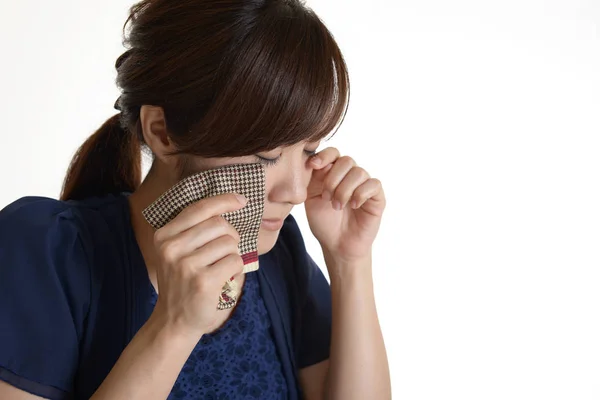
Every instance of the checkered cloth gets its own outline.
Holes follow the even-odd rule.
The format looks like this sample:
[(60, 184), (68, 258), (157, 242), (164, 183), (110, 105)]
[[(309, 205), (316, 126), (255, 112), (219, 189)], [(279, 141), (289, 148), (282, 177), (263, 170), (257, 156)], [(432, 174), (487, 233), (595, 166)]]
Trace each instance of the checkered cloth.
[(201, 172), (185, 178), (167, 191), (143, 211), (143, 216), (155, 229), (159, 229), (178, 215), (185, 207), (204, 198), (227, 193), (235, 193), (244, 195), (249, 202), (241, 209), (221, 215), (236, 229), (240, 236), (239, 252), (244, 262), (244, 273), (258, 270), (258, 253), (257, 249), (258, 235), (263, 215), (265, 192), (265, 166), (259, 162), (252, 164), (235, 164)]

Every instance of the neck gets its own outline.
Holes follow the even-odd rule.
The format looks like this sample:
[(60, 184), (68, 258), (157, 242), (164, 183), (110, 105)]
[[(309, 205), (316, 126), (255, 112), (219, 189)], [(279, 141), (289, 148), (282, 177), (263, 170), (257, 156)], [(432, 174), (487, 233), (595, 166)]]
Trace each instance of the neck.
[(128, 197), (129, 206), (131, 218), (131, 222), (135, 236), (137, 242), (147, 267), (150, 280), (157, 290), (156, 266), (158, 262), (158, 255), (153, 243), (153, 239), (155, 230), (145, 219), (142, 214), (142, 211), (153, 202), (171, 186), (164, 183), (166, 181), (159, 179), (151, 171), (137, 190)]

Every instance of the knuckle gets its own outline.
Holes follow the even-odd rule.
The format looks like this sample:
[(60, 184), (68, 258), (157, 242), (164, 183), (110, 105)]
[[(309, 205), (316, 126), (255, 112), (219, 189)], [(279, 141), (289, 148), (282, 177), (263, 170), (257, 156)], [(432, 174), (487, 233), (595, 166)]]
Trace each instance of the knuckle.
[(236, 254), (232, 254), (227, 257), (227, 264), (229, 268), (227, 269), (233, 271), (228, 274), (234, 275), (242, 271), (244, 267), (244, 263), (242, 258), (240, 255)]
[(240, 203), (237, 197), (236, 198), (236, 193), (227, 193), (225, 199), (227, 201), (233, 206), (240, 206)]
[(222, 216), (218, 215), (211, 217), (211, 224), (214, 228), (220, 232), (221, 232), (225, 231), (228, 227), (228, 222)]
[(323, 182), (323, 188), (327, 190), (331, 191), (335, 188), (336, 184), (335, 177), (330, 176), (326, 176)]
[(235, 228), (231, 227), (231, 228), (229, 232), (230, 235), (235, 241), (237, 245), (240, 242), (241, 238), (240, 234), (239, 234)]
[(244, 262), (241, 256), (239, 255), (231, 255), (232, 259), (232, 265), (240, 269), (243, 269), (244, 265)]
[(185, 257), (179, 261), (179, 267), (184, 271), (192, 271), (194, 267), (195, 263), (192, 259), (191, 257)]
[(232, 224), (228, 222), (225, 218), (221, 216), (217, 216), (215, 221), (216, 229), (218, 229), (218, 232), (223, 234), (226, 235), (230, 236), (238, 241), (239, 241), (239, 234)]
[(231, 277), (223, 271), (223, 262), (218, 266), (212, 267), (203, 274), (203, 282), (205, 286), (206, 290), (212, 289), (219, 288)]
[(183, 216), (186, 218), (192, 215), (201, 213), (203, 209), (204, 210), (205, 206), (203, 200), (200, 200), (193, 203), (189, 206), (183, 209), (181, 213), (179, 215)]
[(245, 267), (243, 260), (240, 258), (234, 262), (232, 266), (233, 272), (231, 275), (236, 275), (244, 271), (244, 265)]
[(339, 187), (338, 190), (336, 190), (334, 197), (335, 198), (340, 201), (344, 202), (346, 200), (351, 196), (353, 192), (348, 188), (340, 189)]
[(230, 253), (221, 260), (220, 265), (219, 271), (215, 271), (218, 275), (218, 279), (229, 279), (235, 272), (239, 267), (239, 269), (243, 268), (243, 261), (240, 255), (236, 254)]
[(335, 147), (331, 146), (323, 150), (323, 152), (325, 152), (329, 153), (335, 157), (336, 158), (338, 158), (340, 154), (339, 150)]
[(201, 199), (183, 210), (180, 214), (187, 218), (192, 216), (196, 219), (202, 219), (202, 220), (206, 219), (203, 215), (207, 213), (208, 207), (205, 201), (207, 199)]
[(233, 236), (238, 236), (239, 234), (237, 230), (234, 226), (233, 224), (228, 221), (226, 221), (227, 227), (229, 232), (233, 234)]
[(219, 216), (219, 224), (220, 228), (224, 233), (227, 232), (231, 231), (233, 228), (233, 227), (223, 216)]
[(233, 232), (235, 232), (235, 229), (232, 224), (229, 223), (224, 217), (220, 217), (220, 226), (221, 232), (223, 232), (225, 234), (230, 234)]
[(235, 249), (237, 252), (239, 241), (235, 238), (231, 236), (228, 235), (223, 237), (224, 243), (225, 246), (232, 251)]
[(172, 264), (177, 260), (178, 256), (178, 246), (176, 241), (172, 240), (164, 241), (160, 246), (159, 251), (163, 259), (168, 263)]
[(355, 167), (356, 172), (358, 175), (362, 180), (366, 180), (370, 178), (370, 176), (369, 174), (364, 168), (360, 167)]
[(362, 186), (357, 189), (357, 195), (361, 197), (361, 198), (366, 197), (371, 191), (373, 189), (367, 186)]
[(335, 197), (335, 194), (337, 185), (333, 184), (335, 183), (330, 183), (325, 185), (324, 186), (324, 191), (326, 191), (330, 193), (332, 197)]
[(344, 165), (348, 165), (348, 166), (356, 164), (354, 160), (349, 156), (344, 156), (339, 158), (338, 162), (342, 163)]
[(235, 193), (226, 193), (219, 195), (211, 198), (215, 205), (214, 210), (218, 209), (222, 211), (222, 212), (229, 211), (237, 209), (241, 207), (241, 205), (237, 198)]
[(153, 241), (154, 243), (157, 247), (161, 245), (166, 239), (166, 234), (163, 228), (159, 228), (161, 229), (156, 230), (153, 235)]
[(211, 286), (212, 279), (209, 274), (204, 273), (200, 273), (195, 276), (195, 277), (193, 281), (196, 290), (201, 293), (205, 293), (210, 290)]
[(193, 208), (194, 211), (199, 212), (203, 210), (207, 207), (206, 200), (207, 199), (201, 199), (194, 203), (192, 208)]

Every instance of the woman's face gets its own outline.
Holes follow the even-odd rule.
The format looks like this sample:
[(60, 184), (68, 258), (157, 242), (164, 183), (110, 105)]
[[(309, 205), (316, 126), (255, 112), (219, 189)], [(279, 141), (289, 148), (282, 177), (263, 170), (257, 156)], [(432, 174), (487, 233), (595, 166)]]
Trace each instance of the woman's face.
[(272, 249), (276, 242), (284, 219), (288, 216), (295, 205), (303, 203), (306, 199), (308, 185), (311, 178), (312, 170), (308, 161), (319, 145), (319, 142), (301, 142), (291, 146), (278, 148), (271, 151), (250, 156), (227, 158), (211, 158), (191, 157), (188, 161), (189, 170), (197, 172), (230, 164), (243, 163), (253, 163), (260, 162), (266, 165), (266, 183), (265, 206), (258, 239), (258, 251), (259, 255), (266, 253)]

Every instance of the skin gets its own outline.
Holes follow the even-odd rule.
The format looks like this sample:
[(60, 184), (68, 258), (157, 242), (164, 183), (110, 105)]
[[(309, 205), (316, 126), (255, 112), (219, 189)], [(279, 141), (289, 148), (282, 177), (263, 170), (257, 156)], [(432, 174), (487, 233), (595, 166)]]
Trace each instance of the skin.
[[(267, 166), (266, 192), (264, 219), (285, 219), (295, 205), (304, 204), (311, 231), (321, 245), (331, 282), (332, 298), (332, 342), (329, 359), (298, 371), (305, 399), (391, 399), (391, 390), (388, 362), (375, 305), (372, 274), (371, 249), (380, 225), (386, 202), (381, 182), (371, 177), (349, 157), (342, 157), (336, 148), (328, 148), (311, 157), (320, 143), (299, 142), (295, 145), (245, 157), (208, 159), (167, 155), (176, 148), (168, 136), (162, 108), (143, 105), (140, 115), (144, 139), (155, 155), (153, 166), (143, 184), (129, 198), (133, 227), (148, 270), (149, 279), (160, 294), (154, 312), (130, 343), (92, 399), (101, 400), (166, 399), (183, 365), (203, 334), (214, 331), (226, 321), (232, 311), (216, 311), (215, 302), (223, 282), (232, 275), (243, 285), (242, 262), (236, 250), (240, 235), (219, 215), (243, 207), (244, 201), (231, 194), (207, 199), (187, 208), (171, 222), (155, 232), (142, 218), (140, 211), (181, 178), (181, 165), (186, 165), (191, 173), (228, 164), (262, 162), (266, 159), (278, 159), (277, 164)], [(275, 244), (280, 230), (260, 228), (258, 244), (259, 254), (267, 253)], [(0, 398), (16, 400), (40, 399), (0, 381)]]

